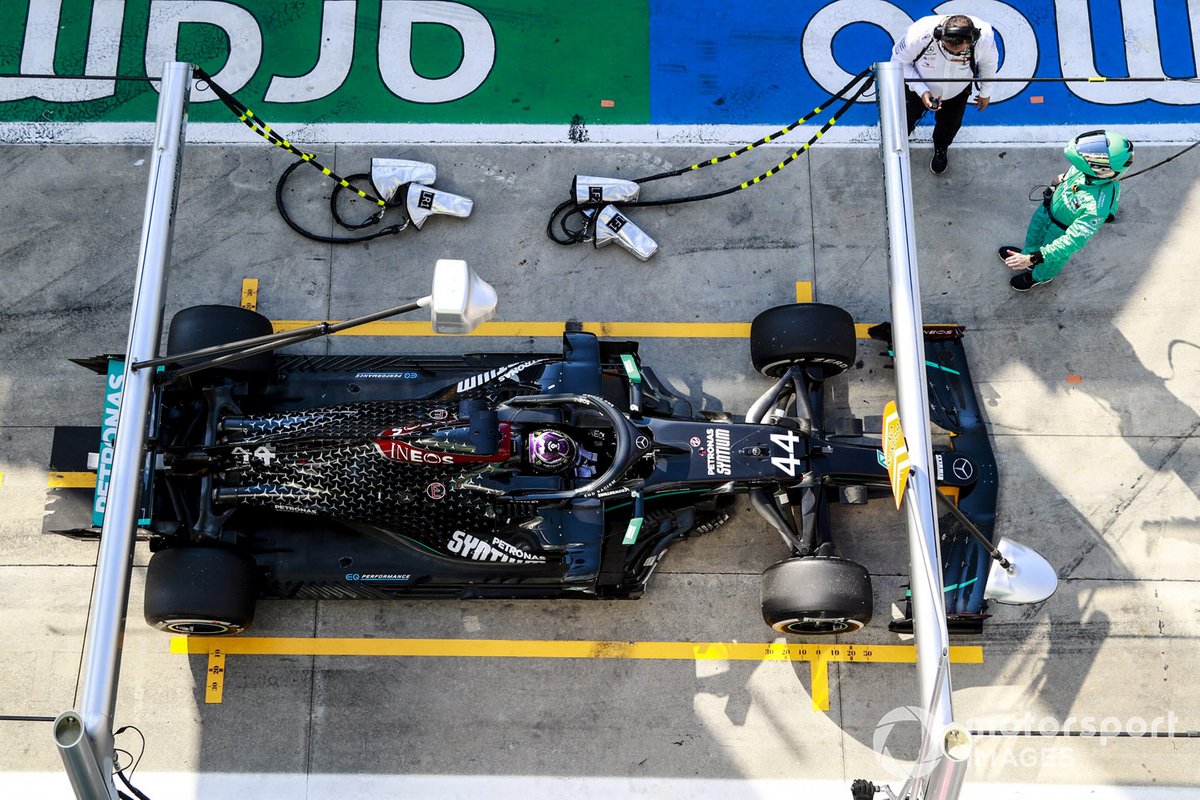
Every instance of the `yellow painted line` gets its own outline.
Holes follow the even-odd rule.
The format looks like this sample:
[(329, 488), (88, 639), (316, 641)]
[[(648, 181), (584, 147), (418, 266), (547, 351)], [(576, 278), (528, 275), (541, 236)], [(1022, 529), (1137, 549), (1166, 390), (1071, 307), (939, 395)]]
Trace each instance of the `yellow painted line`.
[(242, 285), (240, 306), (245, 309), (256, 311), (258, 303), (259, 280), (256, 278), (243, 278)]
[[(579, 324), (583, 331), (606, 337), (670, 338), (749, 338), (750, 323), (658, 322), (584, 322)], [(560, 321), (497, 322), (493, 321), (481, 325), (467, 336), (500, 337), (561, 337), (568, 323)], [(334, 334), (340, 336), (435, 336), (428, 321), (397, 321), (374, 322)], [(276, 320), (273, 324), (276, 332), (287, 331), (317, 324), (321, 321), (291, 320)]]
[(750, 323), (693, 323), (671, 322), (662, 323), (648, 322), (585, 322), (581, 324), (583, 330), (602, 337), (673, 338), (748, 338), (750, 334)]
[(810, 663), (811, 704), (814, 710), (829, 711), (828, 659), (823, 658), (815, 658)]
[[(814, 710), (829, 710), (828, 662), (866, 663), (916, 663), (915, 647), (907, 645), (815, 644), (769, 643), (585, 641), (458, 639), (263, 638), (245, 637), (219, 638), (193, 637), (172, 637), (169, 651), (175, 654), (210, 654), (210, 672), (214, 665), (212, 653), (270, 655), (453, 657), (581, 659), (606, 659), (768, 661), (809, 661), (812, 679), (812, 698)], [(950, 655), (952, 663), (983, 663), (983, 654), (981, 646), (951, 646)], [(205, 702), (212, 692), (221, 690), (211, 685), (226, 673), (223, 661), (218, 672), (209, 676)]]
[[(915, 647), (908, 645), (821, 644), (774, 642), (766, 643), (586, 641), (463, 639), (268, 638), (264, 637), (180, 637), (171, 638), (170, 651), (177, 654), (200, 654), (219, 649), (229, 654), (290, 655), (550, 658), (767, 661), (806, 660), (819, 657), (831, 661), (905, 663), (915, 662)], [(951, 658), (954, 663), (983, 663), (981, 646), (951, 646)]]
[[(656, 338), (750, 338), (750, 322), (583, 322), (577, 324), (581, 330), (603, 337)], [(565, 321), (491, 321), (481, 325), (466, 336), (527, 338), (534, 337), (560, 338), (568, 325)], [(435, 336), (429, 322), (424, 320), (382, 320), (333, 334), (337, 336)], [(242, 306), (253, 309), (257, 307), (258, 279), (245, 278), (242, 289)], [(319, 324), (321, 320), (274, 320), (274, 332), (290, 331)], [(813, 284), (809, 281), (797, 281), (795, 285), (796, 303), (814, 302)], [(868, 329), (877, 323), (855, 323), (856, 338), (869, 339)]]
[(225, 672), (225, 661), (226, 651), (221, 648), (214, 648), (209, 653), (205, 691), (205, 704), (220, 704), (223, 699), (223, 680)]
[[(604, 337), (655, 338), (727, 338), (748, 339), (750, 334), (750, 322), (583, 322), (578, 325), (583, 331)], [(482, 325), (466, 336), (499, 337), (561, 337), (566, 328), (566, 322), (493, 322)], [(429, 321), (377, 321), (334, 334), (336, 336), (434, 336)], [(276, 332), (290, 331), (318, 324), (316, 320), (274, 320), (273, 325)], [(867, 331), (875, 323), (856, 323), (856, 337), (862, 339), (869, 338)]]
[(48, 476), (47, 488), (94, 488), (96, 484), (96, 473), (87, 471), (79, 472), (57, 472), (51, 471)]

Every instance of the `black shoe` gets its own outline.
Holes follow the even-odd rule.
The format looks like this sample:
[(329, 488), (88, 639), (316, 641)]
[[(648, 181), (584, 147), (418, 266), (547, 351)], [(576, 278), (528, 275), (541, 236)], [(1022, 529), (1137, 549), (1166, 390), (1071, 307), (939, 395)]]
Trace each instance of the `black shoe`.
[(1017, 254), (1021, 254), (1022, 248), (1015, 246), (1009, 246), (1001, 246), (998, 250), (998, 254), (1001, 261), (1005, 262), (1010, 255)]
[(945, 173), (948, 168), (948, 161), (947, 150), (944, 148), (935, 148), (934, 154), (930, 164), (930, 168), (933, 173), (939, 175)]
[(1010, 278), (1010, 286), (1015, 290), (1019, 292), (1026, 292), (1037, 286), (1047, 284), (1053, 280), (1053, 278), (1041, 281), (1035, 280), (1032, 275), (1033, 270), (1025, 270)]

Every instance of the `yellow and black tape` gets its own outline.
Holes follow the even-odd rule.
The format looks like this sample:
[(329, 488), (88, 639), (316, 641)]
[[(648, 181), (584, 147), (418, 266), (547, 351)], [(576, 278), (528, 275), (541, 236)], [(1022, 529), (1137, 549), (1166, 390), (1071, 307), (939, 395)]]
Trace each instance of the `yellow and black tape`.
[(796, 128), (801, 126), (814, 117), (824, 112), (836, 97), (832, 97), (822, 105), (816, 107), (807, 115), (773, 133), (730, 153), (691, 165), (685, 170), (692, 171), (721, 163), (753, 150), (758, 147), (771, 142), (786, 135)]
[[(624, 207), (660, 206), (715, 198), (754, 186), (777, 174), (809, 149), (834, 126), (843, 114), (873, 85), (874, 75), (869, 75), (852, 95), (845, 97), (848, 88), (844, 87), (834, 99), (844, 100), (836, 111), (805, 144), (771, 169), (738, 185), (722, 190), (705, 194), (660, 200), (638, 201), (619, 204)], [(778, 132), (726, 156), (700, 163), (701, 167), (734, 157), (749, 150), (769, 139), (778, 136)], [(646, 179), (638, 179), (638, 183), (678, 174), (699, 167), (694, 166), (674, 173), (666, 173)], [(791, 130), (804, 122), (805, 117), (781, 131)], [(868, 75), (869, 70), (856, 77), (849, 86), (862, 77)], [(817, 109), (828, 107), (832, 102), (827, 101)]]
[[(716, 157), (676, 170), (636, 179), (634, 183), (640, 184), (671, 177), (727, 161), (790, 132), (827, 108), (836, 100), (843, 100), (841, 106), (806, 144), (768, 171), (752, 179), (722, 190), (701, 194), (652, 200), (642, 200), (614, 203), (620, 208), (663, 206), (693, 202), (721, 197), (758, 184), (779, 172), (803, 154), (825, 134), (838, 120), (874, 83), (874, 76), (870, 68), (858, 74), (835, 94), (820, 104), (809, 114), (777, 131), (726, 155)], [(590, 219), (585, 218), (580, 228), (572, 228), (568, 221), (577, 216), (584, 216), (589, 210), (601, 208), (604, 202), (578, 202), (572, 197), (558, 205), (551, 214), (546, 226), (547, 236), (559, 245), (575, 244), (591, 240), (590, 226), (594, 225), (595, 215)], [(847, 96), (853, 86), (861, 80), (861, 86), (851, 95)]]
[(311, 164), (324, 175), (361, 198), (375, 203), (381, 207), (387, 207), (387, 203), (371, 194), (355, 187), (342, 177), (320, 163), (313, 154), (299, 150), (288, 140), (277, 134), (265, 120), (260, 125), (254, 112), (234, 98), (231, 94), (214, 82), (210, 76), (197, 66), (194, 73), (197, 80), (205, 82), (225, 105), (244, 124), (267, 141), (296, 156), (303, 161)]
[[(840, 115), (845, 109), (844, 107), (838, 114), (829, 119), (827, 123), (821, 127), (815, 135), (799, 149), (793, 152), (775, 167), (752, 179), (739, 185), (739, 189), (744, 189), (756, 184), (776, 174), (794, 161), (814, 144), (831, 128), (835, 125)], [(866, 90), (870, 83), (868, 81), (849, 103), (851, 103)]]
[(868, 77), (872, 70), (869, 68), (856, 75), (845, 85), (823, 101), (810, 112), (804, 116), (774, 132), (763, 137), (732, 152), (701, 161), (686, 167), (668, 172), (637, 179), (638, 184), (675, 176), (725, 162), (784, 136), (808, 122), (828, 109), (838, 100), (843, 99), (856, 83), (865, 78), (867, 79), (855, 98), (861, 95), (871, 84), (873, 77)]

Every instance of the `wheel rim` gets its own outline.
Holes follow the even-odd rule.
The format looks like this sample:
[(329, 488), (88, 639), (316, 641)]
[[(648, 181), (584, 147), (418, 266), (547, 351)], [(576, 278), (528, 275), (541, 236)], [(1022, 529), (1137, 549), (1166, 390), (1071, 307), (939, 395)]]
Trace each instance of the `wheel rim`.
[(206, 619), (172, 619), (159, 624), (159, 628), (167, 632), (188, 635), (205, 636), (218, 635), (241, 632), (242, 627), (230, 622)]
[(772, 626), (777, 630), (785, 634), (804, 635), (834, 635), (844, 633), (852, 633), (861, 629), (864, 625), (861, 621), (850, 618), (834, 618), (800, 617), (777, 622)]

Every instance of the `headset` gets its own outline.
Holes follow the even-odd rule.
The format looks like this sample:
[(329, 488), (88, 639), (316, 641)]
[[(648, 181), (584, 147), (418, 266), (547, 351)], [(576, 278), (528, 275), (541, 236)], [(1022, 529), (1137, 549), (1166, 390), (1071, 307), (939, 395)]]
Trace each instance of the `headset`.
[[(976, 89), (982, 88), (979, 79), (979, 72), (975, 54), (975, 45), (981, 36), (981, 30), (974, 25), (967, 16), (968, 24), (951, 26), (945, 23), (937, 25), (933, 31), (932, 38), (921, 53), (913, 61), (913, 65), (923, 57), (935, 41), (940, 42), (945, 38), (960, 39), (969, 42), (969, 49), (965, 51), (968, 55), (971, 71), (975, 80), (974, 85)], [(952, 15), (947, 20), (954, 19)]]
[(940, 24), (936, 26), (933, 32), (933, 36), (934, 40), (940, 41), (944, 38), (949, 38), (966, 40), (973, 46), (979, 39), (981, 35), (981, 31), (969, 22), (966, 26), (959, 25), (955, 26), (949, 26), (946, 24)]

